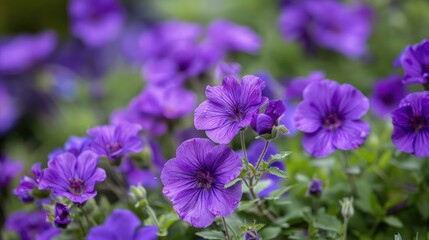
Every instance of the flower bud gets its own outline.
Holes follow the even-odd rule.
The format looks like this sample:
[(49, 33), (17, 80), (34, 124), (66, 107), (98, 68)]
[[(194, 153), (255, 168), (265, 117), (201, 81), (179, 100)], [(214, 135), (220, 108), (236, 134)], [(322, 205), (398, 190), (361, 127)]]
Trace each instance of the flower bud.
[(351, 197), (349, 198), (343, 198), (343, 200), (340, 200), (341, 208), (342, 206), (341, 213), (345, 220), (349, 220), (354, 214), (353, 202), (353, 198)]

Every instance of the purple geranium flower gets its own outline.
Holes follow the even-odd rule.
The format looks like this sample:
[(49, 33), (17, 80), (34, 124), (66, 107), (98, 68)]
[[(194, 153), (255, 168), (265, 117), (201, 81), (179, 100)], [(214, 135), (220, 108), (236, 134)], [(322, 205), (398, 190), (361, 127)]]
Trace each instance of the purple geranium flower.
[(0, 84), (0, 135), (10, 129), (14, 124), (16, 120), (18, 113), (17, 109), (14, 102), (12, 98), (4, 87)]
[(54, 220), (55, 226), (59, 227), (60, 228), (66, 228), (67, 226), (70, 222), (70, 210), (67, 205), (64, 204), (59, 202), (56, 202), (54, 212), (55, 210), (55, 216)]
[(114, 0), (71, 0), (68, 7), (71, 23), (71, 30), (74, 36), (82, 40), (86, 44), (93, 47), (100, 47), (114, 40), (120, 33), (124, 20), (124, 15), (123, 10), (118, 1)]
[[(270, 174), (266, 174), (262, 176), (262, 180), (266, 180), (270, 181), (269, 185), (264, 189), (258, 193), (259, 198), (269, 197), (270, 193), (278, 189), (283, 179), (274, 175)], [(255, 141), (248, 147), (247, 152), (248, 159), (251, 164), (255, 166), (263, 150), (265, 145), (265, 141)], [(279, 152), (277, 148), (273, 143), (269, 143), (266, 154), (263, 158), (264, 161), (269, 161), (271, 155), (275, 155)], [(285, 169), (284, 165), (281, 161), (276, 161), (269, 165), (272, 167), (277, 167), (284, 171)], [(239, 151), (239, 155), (242, 156), (242, 151)]]
[(136, 124), (126, 123), (122, 123), (118, 125), (112, 125), (98, 126), (88, 130), (87, 134), (94, 138), (94, 139), (90, 145), (90, 150), (96, 153), (100, 157), (106, 157), (111, 160), (118, 160), (118, 158), (126, 155), (130, 153), (137, 153), (142, 151), (142, 145), (141, 138), (139, 134), (141, 127)]
[(24, 212), (16, 212), (11, 214), (7, 220), (6, 228), (11, 231), (16, 232), (21, 240), (31, 240), (35, 239), (40, 240), (49, 240), (61, 233), (61, 230), (56, 228), (50, 223), (46, 221), (46, 215), (43, 211), (29, 212)]
[(214, 75), (216, 83), (218, 80), (219, 82), (227, 76), (231, 75), (232, 76), (236, 78), (239, 78), (241, 69), (241, 65), (238, 63), (233, 62), (229, 63), (225, 62), (221, 61), (223, 62), (218, 63), (214, 71)]
[(158, 239), (157, 236), (158, 228), (155, 226), (150, 226), (140, 227), (141, 222), (136, 216), (136, 215), (129, 210), (117, 209), (112, 212), (103, 225), (94, 227), (91, 229), (87, 237), (87, 240), (114, 240), (118, 239), (129, 240), (139, 240), (143, 239), (148, 240), (154, 240)]
[(31, 178), (27, 176), (23, 176), (18, 186), (14, 189), (13, 193), (20, 198), (22, 202), (26, 203), (30, 202), (34, 200), (33, 195), (32, 197), (30, 193), (33, 189), (33, 188), (38, 186), (40, 182), (43, 177), (43, 172), (41, 168), (41, 163), (35, 163), (32, 167), (33, 178)]
[(423, 41), (415, 45), (407, 46), (403, 53), (402, 53), (400, 62), (404, 70), (405, 75), (402, 81), (405, 84), (411, 84), (416, 83), (425, 84), (429, 82), (429, 40), (425, 39)]
[(213, 87), (209, 86), (206, 89), (207, 100), (200, 104), (198, 108), (195, 110), (194, 123), (196, 129), (206, 131), (207, 136), (215, 142), (225, 144), (231, 142), (235, 135), (243, 128), (249, 126), (252, 119), (253, 114), (259, 110), (266, 102), (267, 98), (262, 96), (262, 90), (265, 86), (264, 82), (259, 78), (251, 75), (248, 75), (243, 77), (240, 83), (232, 76), (225, 77), (221, 86), (217, 86)]
[(48, 168), (44, 170), (44, 175), (39, 185), (39, 189), (44, 190), (51, 190), (54, 195), (60, 197), (65, 197), (77, 204), (82, 204), (87, 200), (96, 196), (95, 183), (104, 181), (106, 177), (106, 174), (104, 170), (96, 167), (98, 160), (98, 156), (94, 153), (90, 151), (85, 151), (77, 157), (71, 153), (66, 152), (55, 157), (48, 162)]
[(311, 196), (319, 196), (322, 192), (322, 188), (323, 182), (319, 180), (315, 180), (315, 179), (311, 181), (308, 187), (308, 194)]
[(93, 139), (92, 137), (84, 136), (83, 137), (71, 136), (64, 145), (64, 149), (56, 149), (52, 152), (49, 154), (48, 159), (51, 159), (57, 155), (61, 153), (68, 152), (73, 153), (76, 157), (78, 156), (84, 151), (89, 149), (91, 143), (92, 143)]
[(286, 91), (285, 95), (288, 100), (302, 100), (303, 96), (303, 92), (306, 87), (310, 84), (314, 82), (320, 81), (325, 79), (325, 75), (324, 72), (320, 71), (313, 71), (307, 76), (309, 77), (297, 77), (291, 80), (287, 85)]
[(274, 101), (270, 101), (267, 107), (264, 112), (265, 113), (259, 113), (261, 114), (256, 113), (253, 115), (251, 123), (251, 127), (259, 134), (257, 135), (271, 134), (273, 127), (278, 126), (279, 124), (280, 119), (283, 115), (286, 109), (285, 104), (280, 100), (272, 100)]
[(196, 98), (195, 94), (192, 92), (182, 88), (172, 87), (165, 88), (155, 87), (147, 87), (142, 93), (131, 101), (127, 109), (114, 112), (111, 117), (111, 122), (115, 123), (128, 122), (139, 124), (145, 132), (155, 136), (163, 135), (167, 130), (167, 125), (169, 121), (186, 116), (191, 113), (194, 109)]
[(429, 91), (414, 93), (410, 94), (403, 99), (397, 109), (392, 112), (392, 120), (394, 128), (392, 136), (392, 143), (401, 151), (411, 153), (418, 157), (428, 157), (429, 155)]
[(248, 27), (242, 26), (226, 20), (220, 19), (221, 20), (216, 20), (211, 23), (208, 28), (208, 37), (210, 41), (211, 41), (221, 49), (228, 51), (241, 51), (251, 53), (253, 54), (258, 52), (261, 46), (261, 41), (262, 41), (258, 35)]
[(236, 178), (240, 174), (242, 167), (242, 162), (239, 156), (226, 145), (215, 146), (210, 140), (197, 138), (185, 141), (178, 148), (176, 154), (176, 158), (171, 159), (165, 164), (161, 174), (161, 180), (164, 186), (163, 191), (164, 195), (173, 202), (173, 206), (179, 217), (196, 227), (202, 228), (212, 224), (216, 216), (225, 217), (231, 214), (237, 206), (242, 196), (242, 190), (241, 183), (237, 183), (228, 188), (224, 188), (224, 185)]
[(366, 42), (371, 32), (372, 11), (367, 6), (355, 4), (353, 5), (346, 5), (334, 0), (323, 0), (321, 1), (307, 0), (297, 1), (284, 8), (279, 21), (281, 31), (284, 37), (289, 40), (300, 40), (304, 46), (311, 48), (314, 43), (341, 53), (351, 58), (355, 58), (363, 55), (366, 50)]
[(302, 141), (304, 149), (310, 154), (316, 157), (325, 157), (332, 153), (337, 149), (346, 150), (356, 149), (364, 142), (370, 130), (369, 124), (359, 119), (368, 111), (369, 105), (368, 99), (358, 90), (348, 84), (341, 85), (334, 81), (328, 80), (316, 82), (311, 84), (304, 90), (303, 101), (298, 105), (294, 114), (294, 119), (296, 128), (304, 132)]
[(373, 87), (373, 93), (370, 98), (371, 106), (374, 113), (381, 118), (385, 118), (389, 117), (391, 112), (397, 107), (402, 99), (407, 95), (407, 91), (405, 87), (401, 82), (401, 75), (393, 74), (382, 80), (375, 83)]
[(46, 31), (35, 35), (21, 35), (0, 41), (0, 75), (5, 74), (18, 74), (29, 69), (42, 60), (46, 59), (53, 51), (55, 48), (57, 39), (55, 33), (50, 31)]
[(0, 189), (5, 188), (7, 188), (13, 179), (22, 171), (24, 166), (21, 161), (15, 160), (13, 160), (9, 158), (5, 155), (0, 155)]
[(284, 91), (284, 86), (283, 86), (267, 71), (260, 71), (254, 74), (254, 75), (262, 79), (265, 83), (265, 87), (262, 92), (262, 95), (270, 99), (276, 99), (280, 98)]

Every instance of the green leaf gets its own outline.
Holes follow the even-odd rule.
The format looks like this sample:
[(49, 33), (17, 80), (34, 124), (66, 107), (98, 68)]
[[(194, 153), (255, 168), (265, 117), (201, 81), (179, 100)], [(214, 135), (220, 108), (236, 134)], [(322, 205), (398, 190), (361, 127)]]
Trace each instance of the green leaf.
[(427, 192), (420, 194), (420, 195), (417, 200), (416, 205), (419, 212), (424, 219), (427, 219), (429, 216), (429, 203), (428, 199), (429, 195), (429, 191), (425, 191)]
[(277, 227), (268, 227), (263, 229), (260, 231), (260, 235), (262, 239), (267, 240), (272, 239), (276, 239), (276, 237), (280, 234), (281, 230), (281, 228)]
[(257, 199), (252, 199), (254, 200), (245, 201), (241, 201), (239, 204), (237, 211), (247, 210), (251, 208), (257, 201)]
[(211, 239), (216, 240), (221, 239), (225, 239), (225, 236), (223, 232), (214, 230), (210, 230), (212, 231), (206, 231), (198, 232), (195, 234), (206, 239)]
[(268, 170), (268, 172), (274, 175), (282, 178), (287, 179), (288, 177), (286, 172), (281, 170), (277, 167), (269, 167)]
[(341, 221), (336, 218), (336, 217), (323, 213), (317, 215), (315, 221), (314, 225), (316, 228), (325, 230), (332, 231), (339, 233), (341, 232), (342, 225)]
[(275, 200), (279, 199), (282, 195), (291, 189), (294, 185), (290, 185), (286, 187), (284, 187), (282, 188), (274, 191), (269, 195), (270, 196), (264, 199), (268, 200)]
[(389, 225), (393, 227), (400, 228), (404, 227), (403, 226), (403, 224), (400, 220), (400, 219), (394, 216), (389, 216), (385, 217), (383, 221)]
[(234, 179), (230, 182), (224, 185), (224, 188), (228, 188), (232, 186), (238, 182), (242, 180), (242, 178), (240, 177), (238, 177)]
[(293, 152), (289, 151), (281, 151), (280, 153), (273, 155), (271, 155), (269, 160), (268, 162), (269, 164), (275, 161), (281, 160), (288, 156)]

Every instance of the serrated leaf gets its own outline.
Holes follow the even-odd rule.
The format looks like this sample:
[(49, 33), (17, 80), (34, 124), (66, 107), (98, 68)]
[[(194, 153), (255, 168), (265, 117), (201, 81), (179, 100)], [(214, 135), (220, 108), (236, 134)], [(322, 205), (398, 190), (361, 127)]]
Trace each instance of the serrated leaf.
[(271, 155), (269, 160), (268, 163), (271, 164), (271, 163), (276, 161), (281, 160), (288, 156), (293, 152), (290, 151), (281, 151), (280, 153), (273, 155)]
[(287, 173), (284, 171), (283, 171), (277, 167), (270, 167), (266, 170), (268, 170), (268, 172), (276, 176), (286, 179), (288, 178)]
[(228, 188), (232, 186), (238, 182), (242, 180), (242, 178), (240, 177), (238, 177), (234, 179), (230, 182), (224, 185), (224, 188)]
[(214, 230), (210, 230), (212, 231), (207, 231), (197, 232), (196, 235), (197, 235), (204, 238), (205, 239), (217, 240), (220, 239), (225, 239), (225, 236), (223, 232)]
[(403, 224), (400, 220), (400, 219), (394, 216), (389, 216), (385, 217), (383, 221), (389, 225), (393, 227), (400, 228), (404, 227), (403, 226)]

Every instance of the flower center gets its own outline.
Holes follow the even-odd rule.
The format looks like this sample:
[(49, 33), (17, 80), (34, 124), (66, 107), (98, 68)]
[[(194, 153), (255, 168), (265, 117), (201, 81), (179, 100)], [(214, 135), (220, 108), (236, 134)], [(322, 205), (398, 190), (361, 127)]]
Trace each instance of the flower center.
[(84, 189), (84, 184), (83, 180), (76, 178), (69, 178), (69, 186), (68, 190), (72, 193), (76, 195), (78, 195), (82, 193)]
[(107, 149), (109, 153), (113, 153), (121, 149), (122, 147), (122, 145), (118, 143), (109, 143), (107, 147)]
[(413, 114), (409, 120), (408, 125), (412, 128), (417, 132), (424, 128), (426, 124), (425, 120), (418, 115), (414, 114)]
[(323, 123), (324, 127), (331, 130), (335, 130), (339, 127), (340, 127), (343, 121), (342, 120), (336, 113), (330, 113), (323, 119)]
[(212, 185), (214, 180), (214, 176), (208, 171), (199, 171), (201, 172), (197, 172), (195, 176), (197, 180), (197, 186), (201, 188), (205, 188), (208, 192), (209, 191)]

